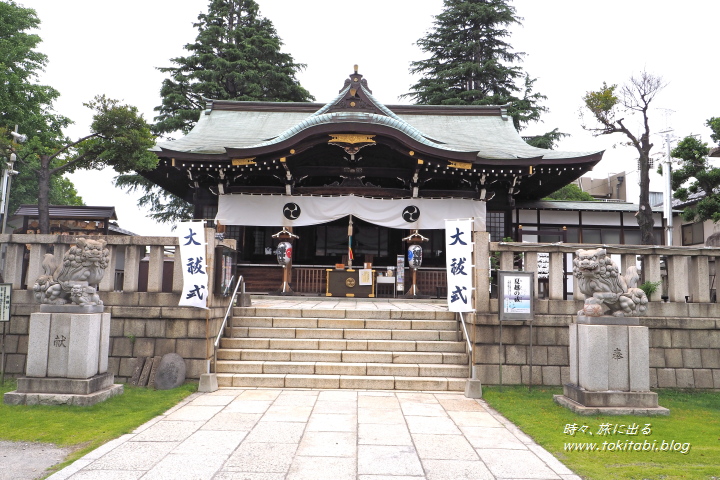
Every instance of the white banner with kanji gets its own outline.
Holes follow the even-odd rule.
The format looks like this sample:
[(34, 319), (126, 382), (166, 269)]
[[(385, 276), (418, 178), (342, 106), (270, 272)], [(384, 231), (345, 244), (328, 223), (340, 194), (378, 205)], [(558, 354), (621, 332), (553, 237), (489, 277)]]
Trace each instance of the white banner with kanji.
[(474, 311), (472, 296), (473, 284), (472, 263), (472, 252), (473, 248), (472, 237), (473, 219), (464, 219), (460, 220), (445, 220), (447, 279), (447, 298), (449, 311), (462, 312)]
[(179, 246), (179, 258), (183, 266), (183, 287), (179, 306), (190, 306), (200, 308), (207, 308), (208, 284), (205, 232), (203, 221), (197, 222), (180, 222), (177, 227)]

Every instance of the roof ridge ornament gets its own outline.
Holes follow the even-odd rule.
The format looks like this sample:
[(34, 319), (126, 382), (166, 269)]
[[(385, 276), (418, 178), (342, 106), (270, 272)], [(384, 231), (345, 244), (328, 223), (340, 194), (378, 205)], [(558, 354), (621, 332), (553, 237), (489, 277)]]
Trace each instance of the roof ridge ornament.
[(371, 98), (372, 92), (368, 86), (367, 80), (363, 78), (363, 75), (358, 73), (358, 66), (354, 65), (354, 72), (346, 79), (338, 97), (327, 111), (329, 112), (342, 111), (354, 111), (374, 113), (385, 115), (379, 105)]

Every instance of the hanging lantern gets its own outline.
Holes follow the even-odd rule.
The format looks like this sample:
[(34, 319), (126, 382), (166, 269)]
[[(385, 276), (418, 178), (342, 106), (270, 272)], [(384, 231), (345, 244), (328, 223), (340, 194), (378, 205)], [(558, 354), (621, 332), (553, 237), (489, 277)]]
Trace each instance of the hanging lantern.
[(276, 250), (276, 254), (279, 265), (284, 266), (290, 264), (292, 257), (292, 244), (288, 242), (280, 242)]
[(422, 248), (419, 244), (415, 244), (408, 247), (408, 264), (412, 269), (416, 269), (420, 267), (422, 263)]

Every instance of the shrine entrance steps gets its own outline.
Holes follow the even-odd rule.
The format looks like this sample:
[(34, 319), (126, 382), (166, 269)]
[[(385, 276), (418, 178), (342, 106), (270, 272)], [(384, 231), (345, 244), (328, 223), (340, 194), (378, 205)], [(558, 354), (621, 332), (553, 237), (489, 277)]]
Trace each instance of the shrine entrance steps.
[(465, 341), (459, 341), (455, 317), (442, 303), (394, 300), (382, 301), (297, 299), (283, 297), (276, 300), (269, 298), (253, 301), (253, 307), (235, 308), (217, 353), (217, 377), (219, 386), (246, 387), (447, 391), (463, 391), (469, 372)]

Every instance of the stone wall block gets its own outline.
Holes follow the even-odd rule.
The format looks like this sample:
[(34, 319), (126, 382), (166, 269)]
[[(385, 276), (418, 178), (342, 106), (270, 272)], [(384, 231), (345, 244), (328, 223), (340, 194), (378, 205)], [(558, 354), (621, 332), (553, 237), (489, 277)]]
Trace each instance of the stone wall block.
[[(479, 365), (476, 367), (476, 371), (480, 379), (483, 384), (494, 385), (499, 385), (499, 370), (498, 365)], [(718, 376), (718, 383), (720, 386), (720, 374)], [(719, 374), (720, 370), (718, 370)]]
[(660, 348), (649, 348), (649, 363), (650, 367), (657, 367), (661, 368), (665, 367), (665, 358), (664, 349)]
[(207, 361), (205, 360), (185, 359), (186, 369), (186, 378), (200, 378), (200, 375), (203, 374), (208, 373)]
[(543, 327), (539, 328), (536, 328), (537, 334), (537, 345), (555, 345), (557, 340), (556, 339), (556, 329), (552, 327)]
[(701, 354), (702, 368), (720, 368), (720, 349), (701, 349)]
[(695, 388), (694, 380), (693, 369), (688, 369), (683, 368), (675, 370), (677, 386), (677, 388)]
[(22, 354), (7, 354), (6, 359), (5, 370), (7, 374), (23, 374), (25, 371), (25, 367), (26, 355)]
[(29, 332), (29, 316), (12, 316), (8, 329), (8, 333), (13, 334), (27, 335)]
[(28, 354), (29, 335), (20, 335), (18, 341), (17, 352), (15, 353), (23, 354)]
[(475, 325), (477, 337), (476, 338), (478, 342), (485, 343), (498, 343), (499, 339), (499, 326), (481, 325)]
[(682, 368), (683, 364), (682, 353), (682, 349), (678, 348), (674, 348), (670, 349), (664, 349), (665, 361), (665, 367), (672, 368)]
[(684, 330), (671, 330), (671, 342), (673, 348), (691, 348), (690, 331)]
[[(51, 314), (47, 313), (36, 313), (31, 324), (32, 341), (29, 347), (30, 354), (27, 361), (27, 376), (32, 377), (45, 377), (48, 373), (49, 347), (49, 342), (51, 327)], [(69, 333), (69, 318), (68, 320), (67, 329)], [(65, 347), (64, 351), (68, 350)]]
[[(532, 355), (533, 365), (548, 365), (548, 347), (542, 346), (535, 346), (535, 344), (532, 348)], [(530, 349), (527, 350), (530, 351)]]
[(650, 387), (653, 388), (657, 388), (658, 386), (657, 373), (657, 369), (655, 368), (650, 368), (649, 375)]
[(677, 388), (677, 383), (675, 373), (676, 370), (672, 368), (657, 368), (657, 386), (660, 388)]
[[(502, 373), (502, 377), (503, 385), (517, 385), (521, 384), (522, 379), (521, 374), (521, 367), (517, 365), (503, 365)], [(497, 373), (497, 365), (495, 369)]]
[(185, 359), (206, 359), (206, 341), (203, 339), (178, 339), (176, 343), (176, 352)]
[(518, 345), (507, 345), (505, 348), (505, 363), (510, 364), (518, 364), (523, 365), (527, 363), (527, 347)]
[(475, 347), (475, 362), (479, 364), (499, 364), (499, 345), (480, 345)]
[(556, 337), (557, 345), (569, 346), (570, 342), (569, 341), (569, 329), (567, 328), (558, 328), (556, 331)]
[(720, 331), (718, 330), (711, 331), (701, 330), (687, 332), (690, 334), (690, 340), (692, 348), (720, 348)]
[(133, 350), (133, 342), (129, 338), (123, 337), (114, 337), (112, 343), (111, 357), (131, 357)]
[(5, 353), (18, 353), (18, 346), (20, 335), (5, 335)]
[(119, 374), (120, 367), (120, 363), (121, 359), (118, 357), (109, 357), (108, 362), (108, 373), (111, 373), (118, 377)]
[(570, 382), (570, 367), (561, 366), (560, 368), (561, 376), (561, 383), (562, 385), (566, 384)]
[(712, 370), (713, 378), (713, 384), (715, 389), (720, 389), (720, 369), (714, 369)]
[(186, 320), (170, 319), (166, 321), (166, 338), (182, 338), (187, 337), (188, 329), (188, 321)]
[(702, 368), (701, 351), (700, 349), (682, 349), (683, 367), (686, 368)]
[(117, 337), (124, 336), (124, 320), (122, 319), (111, 318), (111, 324), (110, 337)]
[(123, 336), (140, 337), (145, 337), (145, 328), (146, 320), (126, 319), (124, 321)]
[[(532, 385), (543, 385), (542, 374), (542, 367), (533, 366), (532, 373)], [(521, 366), (522, 385), (528, 385), (530, 380), (530, 367), (527, 365)]]
[(670, 330), (662, 329), (650, 328), (650, 347), (668, 348), (672, 347), (671, 334)]
[(166, 321), (163, 319), (147, 319), (145, 327), (145, 336), (155, 338), (161, 338), (166, 336)]
[(134, 357), (151, 357), (155, 355), (155, 343), (157, 341), (153, 338), (137, 338), (134, 343), (133, 354)]
[(567, 366), (569, 365), (569, 354), (568, 347), (564, 346), (547, 346), (548, 358), (547, 360), (548, 365)]
[(177, 339), (168, 339), (160, 338), (155, 341), (155, 355), (160, 356), (164, 355), (168, 353), (176, 353), (176, 347)]
[(712, 371), (709, 369), (695, 369), (693, 371), (695, 388), (709, 389), (713, 389), (713, 384)]
[(188, 332), (187, 336), (191, 338), (206, 338), (206, 323), (205, 319), (193, 319), (188, 321)]
[(136, 362), (136, 359), (130, 357), (120, 358), (118, 375), (121, 377), (130, 377), (133, 375)]
[(555, 386), (562, 385), (561, 378), (561, 368), (558, 366), (542, 366), (542, 379), (543, 385), (549, 385)]

